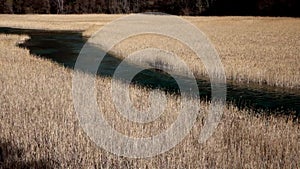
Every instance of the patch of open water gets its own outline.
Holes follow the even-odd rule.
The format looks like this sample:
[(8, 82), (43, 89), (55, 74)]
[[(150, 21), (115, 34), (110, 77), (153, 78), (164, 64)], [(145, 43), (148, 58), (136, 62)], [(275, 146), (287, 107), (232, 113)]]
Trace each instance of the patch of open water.
[[(251, 109), (259, 113), (261, 110), (268, 113), (277, 113), (281, 115), (286, 115), (290, 111), (295, 111), (295, 117), (300, 117), (300, 92), (297, 90), (293, 90), (267, 86), (266, 85), (246, 84), (237, 84), (228, 82), (227, 87), (227, 102), (231, 103), (240, 108), (246, 108)], [(0, 27), (0, 33), (11, 34), (25, 34), (30, 36), (31, 38), (18, 46), (29, 49), (30, 53), (45, 58), (50, 59), (66, 67), (73, 69), (77, 58), (81, 50), (87, 39), (81, 36), (81, 32), (61, 31), (56, 31), (36, 30)], [(166, 73), (152, 69), (145, 70), (136, 75), (132, 82), (133, 83), (151, 88), (159, 88), (167, 92), (180, 93), (177, 83), (171, 76)], [(102, 61), (98, 71), (98, 76), (107, 76), (112, 77), (116, 69), (122, 60), (119, 59), (111, 55), (107, 55)], [(197, 79), (199, 89), (201, 98), (209, 100), (211, 96), (211, 89), (209, 80), (204, 78), (202, 79)], [(128, 66), (133, 66), (135, 65), (128, 64)]]

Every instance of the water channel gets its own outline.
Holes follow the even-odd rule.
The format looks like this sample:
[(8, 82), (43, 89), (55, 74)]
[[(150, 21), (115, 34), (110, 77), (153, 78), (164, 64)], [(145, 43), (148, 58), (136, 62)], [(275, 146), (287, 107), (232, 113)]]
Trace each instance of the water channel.
[[(227, 100), (228, 104), (233, 104), (240, 108), (245, 108), (253, 110), (258, 113), (263, 111), (269, 113), (275, 113), (279, 115), (286, 115), (291, 111), (295, 112), (295, 117), (300, 117), (300, 91), (267, 86), (268, 85), (244, 84), (237, 84), (230, 81), (227, 85)], [(31, 38), (18, 46), (29, 49), (30, 53), (56, 62), (68, 68), (73, 69), (77, 58), (84, 44), (86, 43), (87, 39), (82, 36), (81, 32), (63, 31), (56, 31), (36, 30), (1, 27), (0, 28), (0, 33), (11, 34), (22, 34), (29, 35)], [(132, 82), (139, 85), (155, 89), (158, 88), (167, 92), (175, 93), (180, 93), (176, 82), (169, 74), (153, 69), (149, 69), (143, 71), (136, 75)], [(107, 76), (112, 77), (116, 69), (122, 60), (119, 59), (111, 55), (106, 55), (99, 67), (98, 76)], [(209, 80), (206, 78), (201, 79), (197, 79), (198, 86), (201, 98), (209, 100), (211, 96), (211, 89)], [(130, 66), (136, 66), (134, 65), (127, 64)]]

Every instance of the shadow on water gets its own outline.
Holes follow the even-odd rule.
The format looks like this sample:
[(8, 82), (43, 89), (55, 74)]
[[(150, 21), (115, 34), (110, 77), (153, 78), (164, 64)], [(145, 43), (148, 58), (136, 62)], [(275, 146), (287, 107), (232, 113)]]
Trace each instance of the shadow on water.
[[(296, 90), (289, 90), (286, 92), (281, 88), (265, 86), (260, 86), (253, 84), (243, 85), (231, 83), (227, 83), (227, 102), (231, 103), (240, 108), (247, 108), (259, 113), (263, 111), (271, 114), (272, 113), (276, 112), (277, 115), (291, 115), (287, 113), (291, 111), (295, 112), (295, 117), (300, 118), (300, 92)], [(13, 34), (26, 34), (32, 37), (23, 44), (20, 44), (20, 47), (24, 47), (29, 49), (31, 53), (41, 57), (50, 59), (66, 67), (73, 69), (78, 56), (87, 39), (81, 36), (81, 32), (60, 31), (31, 30), (27, 29), (5, 28), (0, 28), (0, 33)], [(132, 82), (139, 85), (154, 89), (158, 88), (168, 92), (180, 94), (179, 88), (175, 80), (171, 76), (166, 73), (152, 69), (148, 69), (143, 71), (136, 75)], [(107, 55), (102, 61), (99, 67), (98, 74), (100, 76), (105, 76), (112, 77), (116, 69), (122, 60), (118, 59), (111, 55)], [(209, 100), (211, 97), (211, 88), (209, 80), (201, 79), (197, 79), (197, 82), (201, 98)], [(129, 64), (128, 64), (128, 66), (134, 66)]]

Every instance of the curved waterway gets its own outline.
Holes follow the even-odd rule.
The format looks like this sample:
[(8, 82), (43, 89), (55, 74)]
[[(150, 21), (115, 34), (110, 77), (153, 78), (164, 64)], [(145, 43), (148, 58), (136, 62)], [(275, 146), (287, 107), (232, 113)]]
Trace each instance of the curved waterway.
[[(299, 90), (293, 90), (267, 86), (266, 85), (246, 84), (236, 84), (229, 82), (227, 85), (227, 102), (241, 108), (247, 108), (259, 113), (263, 111), (267, 113), (276, 113), (279, 115), (289, 115), (286, 113), (295, 112), (294, 116), (300, 118), (300, 94)], [(45, 58), (50, 59), (68, 68), (73, 69), (77, 58), (81, 50), (87, 39), (81, 36), (81, 32), (61, 31), (56, 31), (36, 30), (26, 29), (8, 28), (0, 27), (0, 33), (11, 34), (25, 34), (30, 36), (31, 38), (18, 46), (29, 49), (32, 54)], [(170, 93), (180, 93), (176, 81), (168, 74), (160, 71), (149, 69), (150, 70), (145, 70), (136, 75), (132, 82), (133, 83), (151, 88), (158, 88)], [(107, 76), (112, 77), (116, 69), (122, 60), (119, 59), (111, 55), (107, 55), (102, 61), (98, 71), (98, 76)], [(211, 89), (209, 80), (204, 78), (202, 79), (197, 79), (199, 89), (201, 98), (209, 100), (211, 96)], [(136, 66), (134, 65), (128, 64), (128, 66)]]

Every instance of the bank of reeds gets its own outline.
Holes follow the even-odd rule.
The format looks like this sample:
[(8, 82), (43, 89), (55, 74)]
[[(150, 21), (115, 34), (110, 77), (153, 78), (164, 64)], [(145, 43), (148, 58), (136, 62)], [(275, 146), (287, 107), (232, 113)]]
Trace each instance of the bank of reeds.
[[(300, 24), (300, 20), (296, 18), (251, 17), (182, 17), (195, 25), (207, 35), (219, 53), (228, 79), (238, 83), (249, 83), (266, 84), (272, 86), (299, 89), (300, 85), (300, 66), (299, 62), (300, 40), (300, 35), (299, 30)], [(59, 30), (78, 30), (83, 31), (83, 36), (90, 36), (100, 28), (106, 24), (125, 15), (96, 15), (91, 15), (0, 15), (0, 26), (14, 27), (36, 29)], [(164, 37), (159, 37), (155, 38), (148, 36), (136, 38), (134, 43), (130, 44), (128, 40), (117, 48), (116, 47), (114, 53), (122, 53), (118, 57), (122, 58), (135, 49), (157, 46), (161, 48), (168, 49), (174, 52), (184, 58), (190, 68), (198, 78), (203, 76), (207, 76), (206, 71), (202, 63), (187, 46), (181, 45), (179, 49), (180, 42), (173, 40), (169, 41)]]
[[(0, 35), (0, 93), (0, 168), (39, 168), (43, 167), (64, 168), (300, 168), (299, 162), (300, 156), (300, 125), (287, 117), (279, 117), (256, 115), (252, 112), (247, 110), (239, 110), (233, 106), (227, 106), (220, 124), (212, 137), (205, 144), (198, 144), (198, 138), (209, 103), (201, 102), (203, 116), (199, 115), (197, 122), (188, 136), (178, 145), (167, 153), (146, 159), (131, 159), (113, 155), (96, 146), (86, 135), (79, 126), (72, 100), (72, 71), (50, 61), (31, 56), (27, 50), (18, 48), (15, 44), (27, 36)], [(145, 136), (156, 134), (169, 126), (177, 116), (179, 103), (177, 97), (169, 95), (165, 113), (155, 122), (144, 125), (138, 125), (125, 120), (118, 115), (112, 103), (110, 92), (110, 79), (97, 77), (97, 100), (103, 105), (102, 110), (105, 116), (116, 129), (122, 133), (130, 135)], [(150, 90), (131, 85), (131, 97), (136, 107), (144, 109), (148, 106), (147, 98)]]

